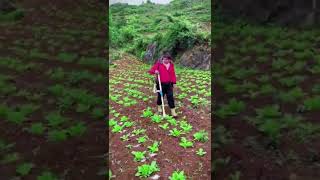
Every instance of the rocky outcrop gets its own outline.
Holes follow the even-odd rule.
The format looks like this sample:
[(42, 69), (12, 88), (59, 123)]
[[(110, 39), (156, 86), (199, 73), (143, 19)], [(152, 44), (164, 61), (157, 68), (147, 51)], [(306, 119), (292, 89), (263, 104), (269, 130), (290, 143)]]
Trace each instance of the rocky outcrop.
[(210, 70), (211, 55), (211, 51), (210, 47), (204, 46), (196, 46), (191, 49), (183, 53), (181, 57), (178, 62), (183, 66), (184, 66), (196, 69), (206, 70)]
[(13, 1), (7, 0), (0, 0), (0, 14), (3, 14), (11, 12), (16, 10), (16, 8), (12, 2)]
[(149, 44), (146, 50), (146, 52), (144, 56), (144, 61), (148, 63), (153, 63), (153, 61), (156, 51), (156, 45), (157, 47), (156, 43), (151, 43), (153, 44)]
[(221, 15), (233, 17), (243, 17), (248, 20), (258, 23), (271, 23), (283, 25), (320, 25), (320, 1), (316, 0), (243, 0), (239, 1), (229, 0), (216, 0), (217, 4), (221, 11)]

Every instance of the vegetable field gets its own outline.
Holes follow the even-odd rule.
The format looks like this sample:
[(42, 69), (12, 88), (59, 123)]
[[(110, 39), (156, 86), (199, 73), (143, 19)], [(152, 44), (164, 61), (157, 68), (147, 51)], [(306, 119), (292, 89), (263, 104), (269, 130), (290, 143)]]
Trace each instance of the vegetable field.
[(320, 31), (315, 29), (303, 30), (267, 26), (265, 27), (250, 25), (243, 23), (225, 24), (217, 23), (213, 33), (215, 57), (213, 71), (215, 75), (214, 100), (219, 103), (215, 106), (215, 119), (213, 149), (215, 156), (213, 160), (213, 168), (216, 179), (223, 179), (227, 177), (234, 179), (312, 179), (320, 176), (320, 142), (319, 138), (320, 132), (319, 116), (320, 104), (320, 62), (319, 39)]
[[(170, 116), (163, 118), (156, 113), (156, 95), (152, 92), (154, 76), (149, 75), (147, 72), (151, 66), (143, 63), (132, 56), (126, 55), (109, 67), (109, 74), (109, 171), (110, 179), (142, 179), (150, 177), (153, 179), (211, 179), (211, 166), (210, 162), (211, 158), (211, 130), (211, 108), (211, 82), (210, 71), (204, 71), (184, 69), (176, 67), (177, 79), (177, 86), (174, 90), (177, 112), (179, 116), (175, 119)], [(169, 115), (170, 110), (165, 99), (166, 111)]]
[(105, 128), (105, 93), (107, 88), (105, 88), (107, 63), (104, 46), (106, 42), (105, 38), (103, 6), (99, 4), (92, 6), (79, 1), (75, 3), (64, 1), (30, 1), (19, 4), (25, 10), (24, 18), (19, 21), (0, 23), (0, 137), (0, 179), (33, 179), (41, 180), (76, 179), (105, 179), (106, 173), (106, 151)]

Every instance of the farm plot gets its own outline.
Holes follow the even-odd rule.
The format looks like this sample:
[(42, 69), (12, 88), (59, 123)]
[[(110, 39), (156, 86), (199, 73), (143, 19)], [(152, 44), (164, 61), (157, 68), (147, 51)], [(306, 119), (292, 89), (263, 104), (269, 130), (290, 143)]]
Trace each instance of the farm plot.
[(213, 70), (215, 74), (215, 101), (220, 103), (215, 108), (215, 122), (213, 148), (215, 156), (213, 163), (213, 167), (216, 179), (223, 179), (227, 177), (239, 179), (290, 179), (294, 178), (309, 179), (319, 176), (320, 168), (320, 142), (319, 137), (320, 133), (319, 114), (320, 106), (319, 89), (320, 79), (319, 72), (320, 63), (319, 40), (320, 30), (304, 30), (286, 29), (274, 27), (259, 27), (251, 25), (245, 25), (235, 24), (231, 25), (217, 24), (214, 35), (215, 49), (215, 61)]
[[(210, 139), (211, 141), (210, 98), (210, 72), (183, 69), (177, 68), (177, 87), (174, 91), (177, 111), (179, 116), (176, 120), (170, 116), (164, 118), (156, 113), (156, 94), (152, 93), (153, 83), (153, 76), (149, 75), (147, 72), (151, 66), (142, 63), (133, 57), (125, 54), (123, 58), (115, 62), (110, 66), (109, 73), (109, 133), (109, 173), (112, 179), (141, 179), (151, 177), (157, 179), (210, 179), (211, 175), (210, 162), (211, 158)], [(166, 106), (166, 112), (170, 113), (168, 105)]]
[(1, 41), (0, 56), (0, 179), (30, 179), (44, 180), (73, 179), (105, 179), (107, 171), (106, 165), (105, 114), (105, 88), (107, 62), (104, 49), (105, 41), (103, 18), (105, 18), (101, 5), (96, 5), (97, 9), (78, 1), (78, 8), (74, 8), (71, 2), (32, 1), (19, 4), (25, 9), (25, 17), (20, 21), (8, 24), (0, 24), (0, 37)]

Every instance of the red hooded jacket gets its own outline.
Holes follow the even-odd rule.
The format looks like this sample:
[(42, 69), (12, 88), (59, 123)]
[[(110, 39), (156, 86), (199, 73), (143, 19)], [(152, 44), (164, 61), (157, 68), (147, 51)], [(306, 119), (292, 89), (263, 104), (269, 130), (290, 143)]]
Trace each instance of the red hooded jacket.
[(153, 75), (155, 74), (155, 70), (158, 70), (160, 74), (160, 79), (161, 83), (171, 83), (176, 84), (176, 76), (174, 66), (174, 64), (170, 62), (170, 66), (168, 70), (166, 69), (165, 65), (159, 62), (156, 62), (151, 68), (148, 72), (149, 72), (149, 74)]

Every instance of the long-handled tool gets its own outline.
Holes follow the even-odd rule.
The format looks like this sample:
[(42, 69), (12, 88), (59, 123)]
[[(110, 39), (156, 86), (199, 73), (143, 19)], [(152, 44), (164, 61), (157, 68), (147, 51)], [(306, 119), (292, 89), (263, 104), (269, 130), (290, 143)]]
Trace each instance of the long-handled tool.
[(162, 89), (160, 78), (160, 74), (158, 74), (158, 80), (159, 86), (159, 90), (155, 91), (158, 92), (159, 92), (161, 97), (162, 107), (163, 117), (167, 116), (166, 115), (164, 105), (164, 101)]

